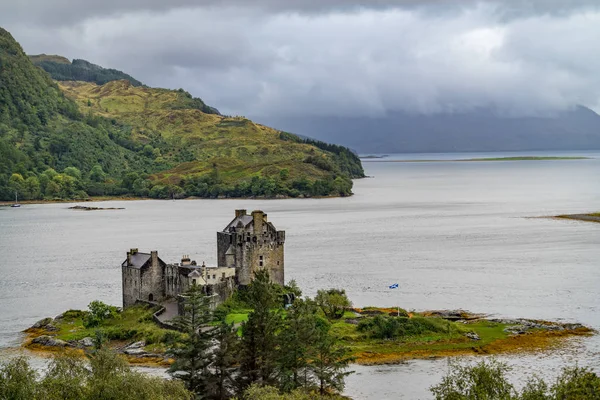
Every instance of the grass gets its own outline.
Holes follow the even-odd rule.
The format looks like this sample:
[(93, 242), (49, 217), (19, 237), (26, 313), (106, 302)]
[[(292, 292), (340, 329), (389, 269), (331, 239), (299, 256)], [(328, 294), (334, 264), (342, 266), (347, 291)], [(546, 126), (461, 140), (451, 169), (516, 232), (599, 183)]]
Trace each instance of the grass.
[[(176, 166), (151, 176), (156, 183), (167, 184), (179, 184), (182, 177), (196, 174), (205, 175), (218, 168), (222, 184), (231, 185), (253, 176), (278, 177), (281, 169), (288, 169), (290, 181), (305, 177), (311, 180), (323, 179), (334, 174), (304, 161), (310, 155), (331, 158), (331, 154), (307, 144), (281, 140), (279, 131), (253, 122), (243, 117), (230, 117), (204, 113), (199, 110), (190, 108), (174, 109), (174, 105), (184, 103), (183, 94), (177, 91), (133, 86), (124, 81), (113, 81), (101, 86), (85, 82), (59, 82), (60, 87), (66, 95), (76, 102), (84, 114), (89, 113), (115, 119), (132, 127), (133, 138), (138, 143), (149, 144), (157, 137), (161, 137), (170, 147), (160, 154), (163, 159)], [(178, 158), (183, 151), (190, 157), (184, 161)]]
[(65, 313), (63, 319), (55, 324), (59, 331), (55, 332), (55, 338), (67, 341), (80, 340), (86, 337), (94, 338), (99, 330), (105, 337), (108, 341), (145, 341), (147, 345), (159, 344), (171, 340), (180, 335), (181, 333), (161, 328), (152, 320), (152, 315), (156, 310), (152, 308), (143, 306), (133, 306), (126, 309), (119, 314), (118, 318), (107, 319), (100, 326), (87, 328), (84, 325), (84, 320), (85, 312), (76, 310), (70, 310)]

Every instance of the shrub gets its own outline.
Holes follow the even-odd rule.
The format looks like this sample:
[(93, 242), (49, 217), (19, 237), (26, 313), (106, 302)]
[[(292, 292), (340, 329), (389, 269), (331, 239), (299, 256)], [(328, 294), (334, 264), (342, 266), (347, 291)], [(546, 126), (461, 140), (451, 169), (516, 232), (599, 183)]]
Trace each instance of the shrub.
[(343, 289), (331, 289), (327, 290), (319, 290), (315, 299), (318, 305), (329, 319), (338, 319), (342, 317), (346, 309), (351, 307), (352, 305), (345, 292)]
[(439, 318), (432, 318), (416, 317), (412, 318), (402, 317), (394, 317), (378, 315), (373, 318), (367, 318), (360, 321), (357, 329), (361, 332), (367, 332), (371, 337), (379, 339), (393, 339), (402, 337), (411, 336), (427, 333), (449, 333), (456, 329), (448, 322)]
[(100, 301), (95, 300), (97, 301), (93, 301), (88, 305), (89, 311), (85, 316), (83, 324), (86, 328), (96, 327), (102, 324), (105, 320), (118, 317), (118, 307), (108, 305)]

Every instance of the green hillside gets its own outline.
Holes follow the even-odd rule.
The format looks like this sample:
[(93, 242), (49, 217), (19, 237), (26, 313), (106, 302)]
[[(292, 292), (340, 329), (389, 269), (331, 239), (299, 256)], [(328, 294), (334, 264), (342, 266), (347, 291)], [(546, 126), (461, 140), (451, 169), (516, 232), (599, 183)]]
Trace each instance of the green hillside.
[(307, 143), (295, 136), (277, 131), (242, 118), (232, 118), (205, 112), (207, 105), (182, 90), (176, 91), (135, 86), (129, 81), (111, 81), (101, 86), (90, 82), (62, 82), (57, 85), (46, 72), (35, 66), (8, 32), (0, 28), (0, 200), (11, 200), (17, 191), (21, 199), (65, 199), (101, 195), (110, 196), (127, 195), (156, 197), (160, 198), (194, 196), (206, 197), (347, 195), (351, 193), (351, 177), (363, 176), (362, 167), (357, 157), (346, 148), (317, 142)]

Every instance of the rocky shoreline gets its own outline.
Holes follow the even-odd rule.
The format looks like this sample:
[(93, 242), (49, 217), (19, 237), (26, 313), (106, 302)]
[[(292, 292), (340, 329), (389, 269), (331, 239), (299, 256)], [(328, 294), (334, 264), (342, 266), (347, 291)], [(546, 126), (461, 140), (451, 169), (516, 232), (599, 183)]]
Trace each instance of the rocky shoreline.
[[(45, 318), (37, 322), (31, 327), (24, 331), (27, 336), (22, 346), (27, 349), (34, 352), (54, 352), (66, 349), (79, 351), (83, 354), (87, 351), (92, 350), (97, 344), (95, 339), (91, 337), (87, 337), (77, 340), (63, 340), (56, 337), (58, 330), (56, 326), (62, 318), (62, 314), (54, 318)], [(153, 352), (145, 350), (146, 342), (142, 341), (111, 341), (108, 346), (116, 352), (125, 356), (130, 364), (142, 364), (150, 366), (167, 366), (173, 362), (167, 355), (162, 352)]]
[[(593, 335), (595, 331), (581, 324), (575, 323), (565, 323), (526, 319), (506, 319), (490, 318), (484, 314), (476, 314), (461, 310), (436, 310), (423, 312), (420, 314), (447, 320), (462, 325), (467, 329), (462, 334), (464, 339), (457, 341), (455, 346), (438, 347), (439, 343), (433, 342), (424, 346), (420, 345), (403, 347), (407, 343), (399, 343), (397, 348), (391, 347), (382, 353), (375, 343), (372, 347), (367, 346), (356, 358), (357, 363), (366, 365), (395, 364), (409, 359), (484, 354), (500, 354), (541, 351), (556, 347), (566, 342), (561, 339), (572, 337)], [(53, 318), (46, 318), (39, 321), (31, 327), (24, 331), (27, 335), (22, 347), (35, 352), (55, 352), (64, 349), (80, 351), (82, 355), (95, 348), (96, 340), (90, 336), (75, 340), (63, 340), (58, 337), (63, 315)], [(173, 361), (165, 354), (164, 349), (158, 349), (141, 340), (114, 340), (108, 342), (108, 346), (125, 357), (131, 364), (162, 367), (170, 365)], [(357, 318), (345, 318), (345, 324), (357, 325), (361, 318), (379, 315), (397, 316), (398, 310), (391, 308), (371, 308), (367, 309), (354, 309)], [(493, 325), (501, 328), (503, 337), (490, 342), (475, 328), (482, 323)], [(412, 313), (408, 313), (408, 318), (412, 318)]]

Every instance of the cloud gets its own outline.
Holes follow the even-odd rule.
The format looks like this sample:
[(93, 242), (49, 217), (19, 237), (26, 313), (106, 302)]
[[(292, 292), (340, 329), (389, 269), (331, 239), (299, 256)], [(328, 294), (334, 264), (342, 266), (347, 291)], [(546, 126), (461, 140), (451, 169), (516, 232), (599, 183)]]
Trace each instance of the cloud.
[[(600, 106), (600, 60), (595, 55), (595, 45), (600, 39), (600, 12), (594, 2), (579, 0), (568, 2), (555, 0), (494, 2), (431, 0), (380, 1), (360, 2), (336, 0), (324, 1), (237, 0), (207, 1), (176, 0), (169, 2), (148, 0), (89, 2), (58, 0), (52, 2), (25, 0), (12, 7), (0, 6), (0, 24), (9, 29), (29, 53), (56, 53), (72, 58), (83, 58), (104, 66), (121, 69), (152, 86), (183, 88), (227, 113), (251, 116), (378, 115), (395, 110), (429, 113), (459, 111), (488, 105), (511, 114), (536, 114), (580, 104), (596, 107)], [(37, 10), (27, 14), (26, 8)]]

